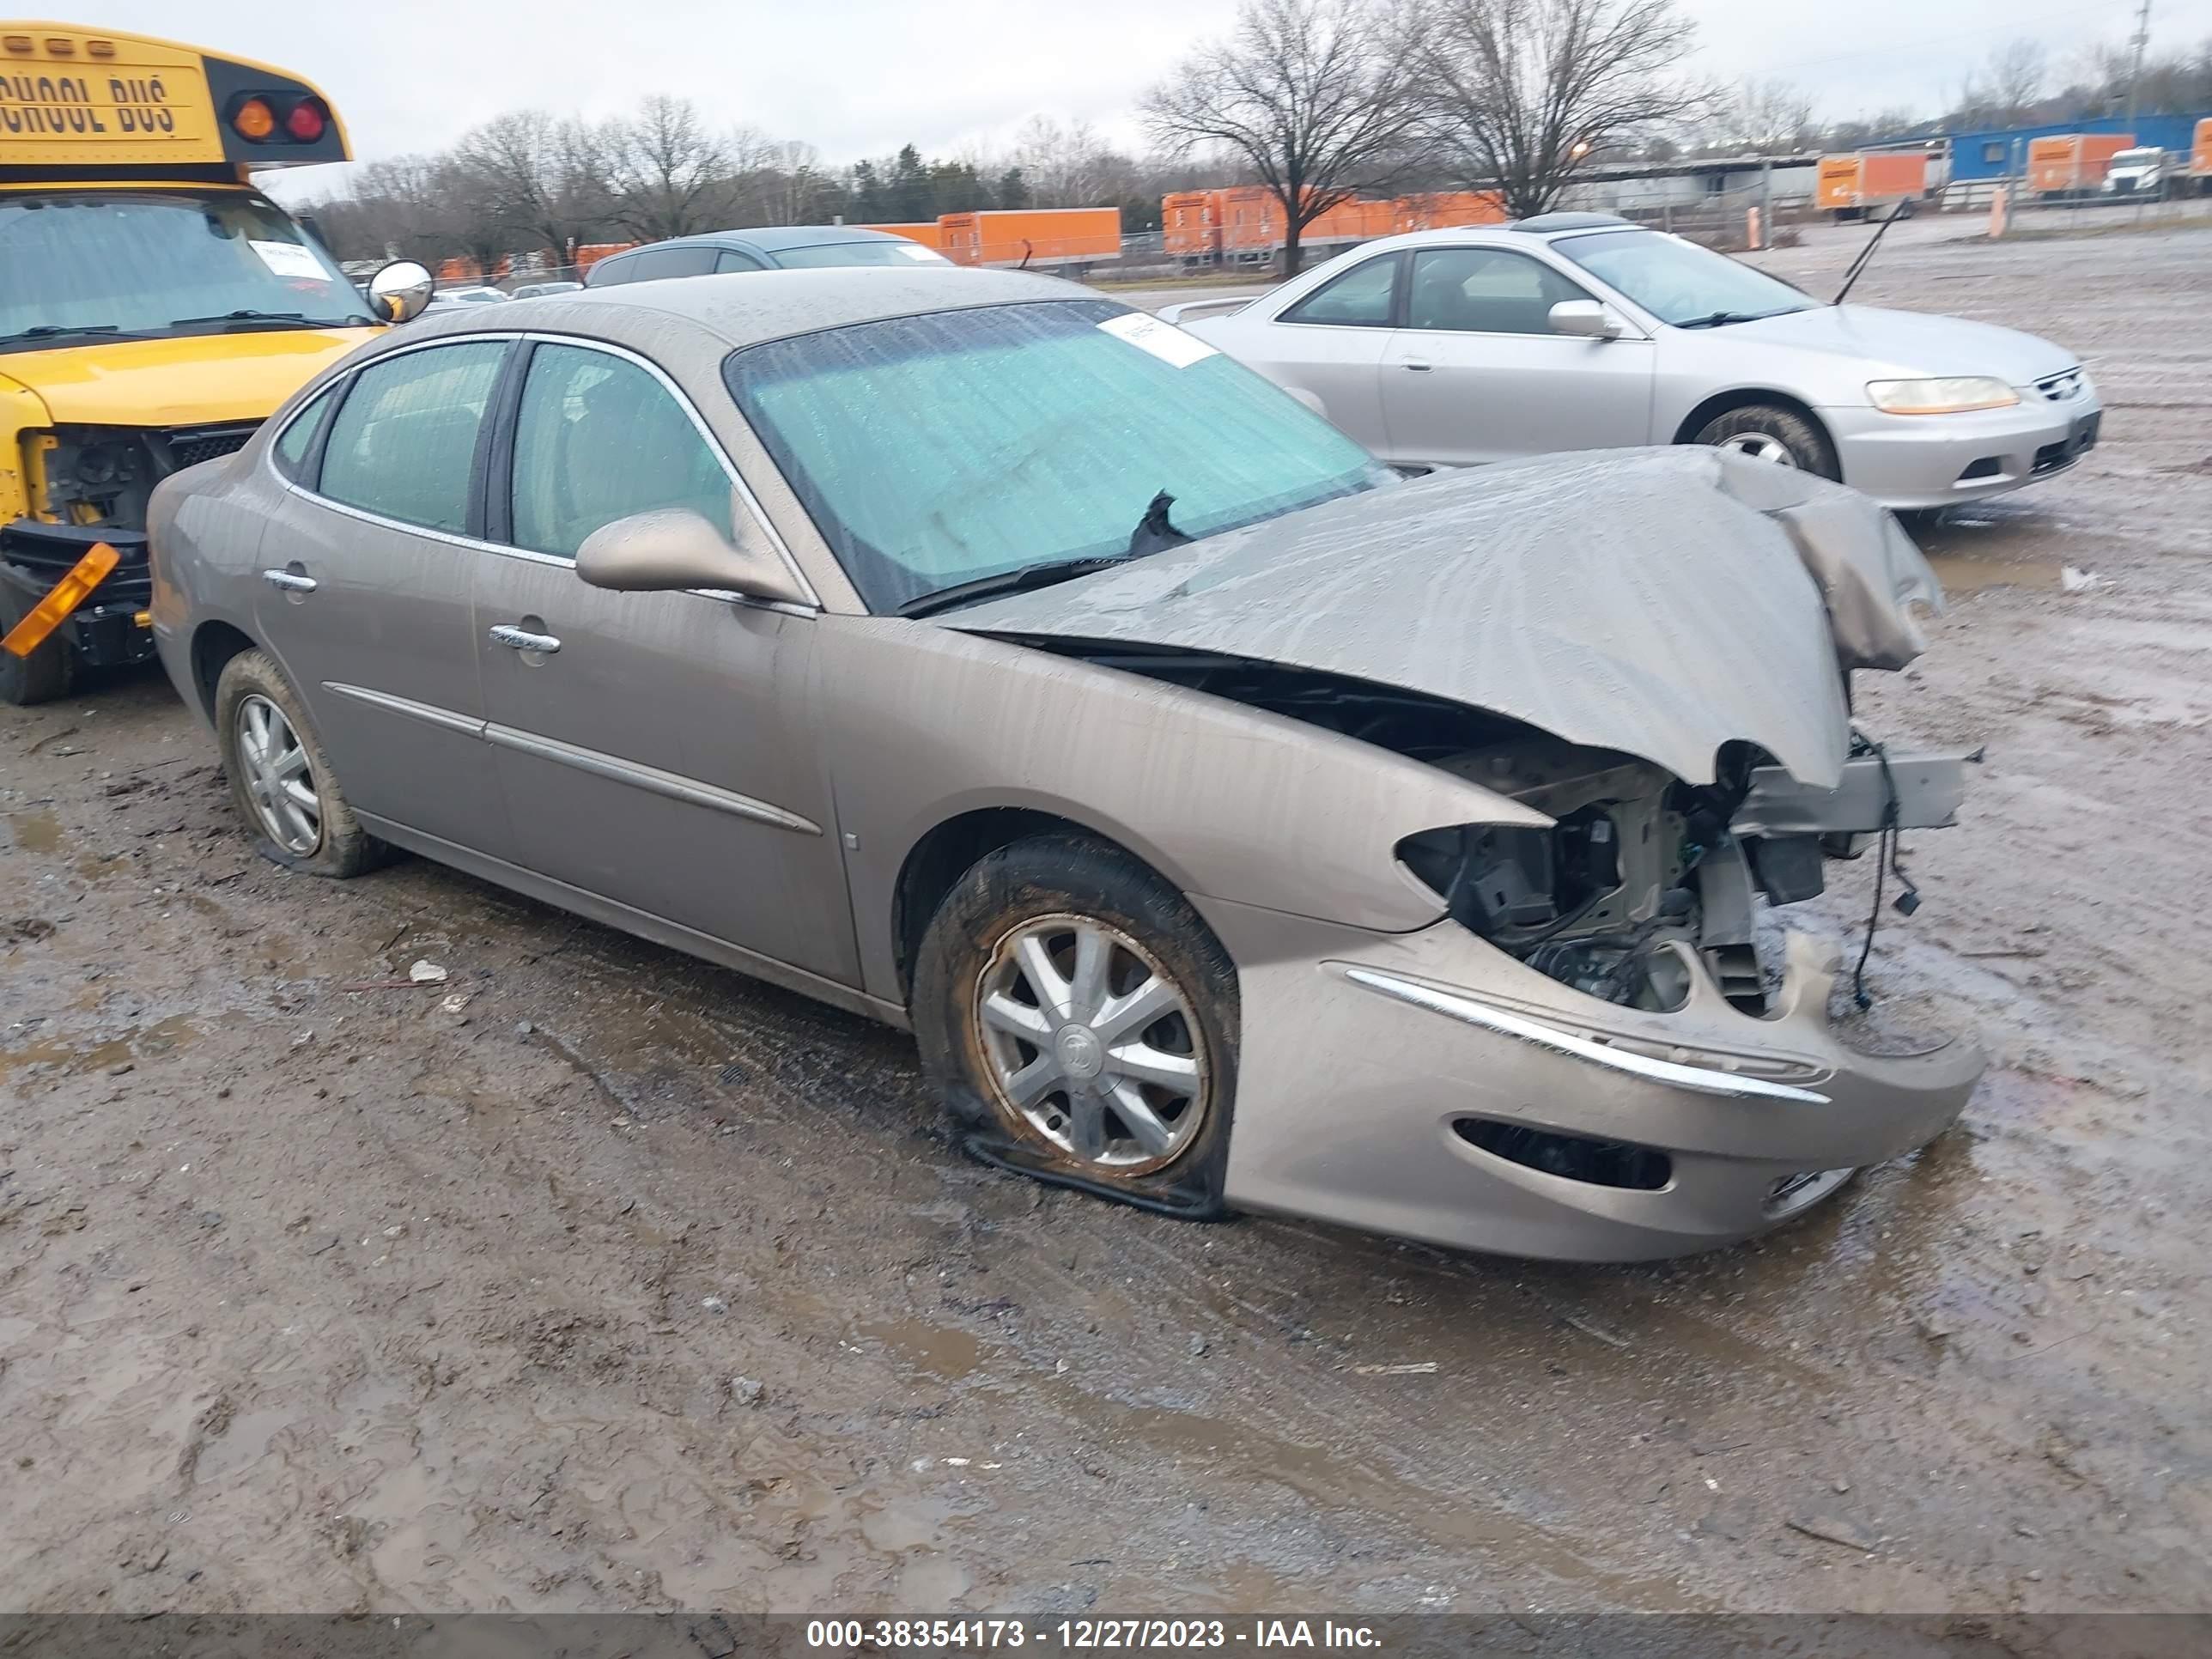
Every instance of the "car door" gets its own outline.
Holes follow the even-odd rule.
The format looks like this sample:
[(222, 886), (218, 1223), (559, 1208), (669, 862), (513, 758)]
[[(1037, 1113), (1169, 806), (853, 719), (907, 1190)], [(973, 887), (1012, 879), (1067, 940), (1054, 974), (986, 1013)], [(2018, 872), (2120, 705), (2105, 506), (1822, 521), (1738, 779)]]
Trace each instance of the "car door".
[(446, 842), (495, 854), (506, 834), (505, 807), (485, 764), (470, 550), (473, 477), (489, 428), (484, 418), (512, 339), (471, 336), (380, 356), (334, 384), (287, 424), (271, 453), (292, 488), (263, 539), (255, 622), (259, 636), (304, 697), (337, 775), (362, 815)]
[(1593, 297), (1559, 271), (1528, 254), (1493, 246), (1420, 249), (1411, 256), (1401, 326), (1391, 337), (1382, 369), (1383, 416), (1391, 435), (1390, 459), (1403, 464), (1463, 465), (1558, 451), (1640, 445), (1649, 441), (1653, 368), (1651, 343), (1625, 321), (1623, 336), (1608, 340), (1556, 333), (1548, 321), (1552, 305)]
[(1327, 418), (1356, 441), (1386, 459), (1391, 453), (1378, 382), (1380, 362), (1390, 342), (1394, 296), (1404, 261), (1400, 254), (1384, 254), (1355, 265), (1295, 302), (1268, 322), (1253, 323), (1249, 334), (1241, 321), (1232, 322), (1236, 337), (1223, 337), (1233, 354), (1280, 385), (1303, 389), (1321, 399)]
[(611, 521), (658, 507), (690, 507), (731, 533), (734, 512), (750, 512), (720, 451), (671, 382), (641, 358), (580, 341), (534, 341), (495, 446), (492, 514), (500, 550), (478, 558), (476, 595), (489, 740), (524, 867), (575, 889), (844, 984), (858, 983), (857, 956), (825, 763), (813, 739), (811, 693), (816, 623), (805, 611), (699, 592), (615, 592), (586, 586), (571, 562), (586, 537)]

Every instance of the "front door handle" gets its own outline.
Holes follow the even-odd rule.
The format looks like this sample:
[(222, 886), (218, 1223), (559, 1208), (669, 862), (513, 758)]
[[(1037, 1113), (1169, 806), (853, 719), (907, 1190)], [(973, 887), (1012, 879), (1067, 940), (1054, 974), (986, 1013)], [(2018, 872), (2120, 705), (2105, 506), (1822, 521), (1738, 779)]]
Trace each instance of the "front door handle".
[(494, 625), (488, 630), (490, 640), (518, 651), (551, 654), (559, 652), (562, 644), (558, 638), (549, 635), (532, 632), (514, 625)]
[(1400, 367), (1409, 371), (1419, 372), (1428, 372), (1433, 370), (1434, 365), (1428, 361), (1414, 359), (1400, 359)]
[(314, 579), (302, 573), (288, 569), (269, 568), (261, 573), (264, 580), (274, 587), (290, 592), (312, 593), (317, 590), (318, 584)]

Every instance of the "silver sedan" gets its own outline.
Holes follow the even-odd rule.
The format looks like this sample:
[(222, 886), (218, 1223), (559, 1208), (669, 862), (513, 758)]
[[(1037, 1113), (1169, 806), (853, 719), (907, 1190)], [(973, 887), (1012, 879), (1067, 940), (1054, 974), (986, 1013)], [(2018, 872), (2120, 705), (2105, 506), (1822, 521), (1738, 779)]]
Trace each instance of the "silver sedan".
[(1388, 461), (1413, 469), (1480, 464), (1548, 452), (1668, 443), (1711, 444), (1849, 483), (1894, 509), (1927, 509), (2005, 491), (2065, 470), (2097, 441), (2100, 403), (2075, 354), (2027, 333), (1959, 319), (1821, 301), (1745, 264), (1611, 216), (1561, 213), (1495, 228), (1436, 230), (1370, 242), (1224, 315), (1219, 301), (1192, 301), (1161, 313), (1322, 405), (1330, 420)]
[(1022, 273), (836, 269), (716, 276), (456, 310), (378, 337), (307, 386), (238, 454), (172, 476), (152, 503), (153, 625), (165, 666), (217, 744), (242, 823), (270, 859), (309, 875), (355, 877), (401, 848), (914, 1032), (963, 1147), (994, 1164), (1181, 1216), (1279, 1210), (1488, 1250), (1593, 1260), (1669, 1255), (1759, 1234), (1943, 1129), (1982, 1066), (1963, 1043), (1876, 1056), (1830, 1025), (1828, 954), (1758, 920), (1821, 890), (1825, 860), (1882, 832), (1952, 822), (1963, 759), (1856, 738), (1839, 670), (1899, 667), (1920, 646), (1907, 604), (1936, 594), (1926, 565), (1887, 514), (1837, 486), (1713, 453), (1652, 451), (1403, 481), (1295, 401), (1200, 341), (1079, 287)]

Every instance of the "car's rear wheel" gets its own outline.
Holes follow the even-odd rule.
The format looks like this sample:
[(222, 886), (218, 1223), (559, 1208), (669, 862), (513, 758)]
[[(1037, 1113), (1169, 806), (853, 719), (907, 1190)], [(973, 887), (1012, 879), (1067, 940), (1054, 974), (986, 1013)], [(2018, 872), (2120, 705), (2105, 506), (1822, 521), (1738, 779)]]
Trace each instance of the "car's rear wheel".
[(983, 1159), (1053, 1182), (1188, 1216), (1219, 1215), (1236, 1077), (1237, 987), (1226, 951), (1178, 893), (1130, 857), (1094, 842), (1057, 837), (1028, 840), (992, 854), (969, 870), (940, 906), (925, 934), (916, 969), (912, 1012), (927, 1070), (945, 1098), (963, 1146)]
[(223, 667), (216, 689), (216, 720), (222, 757), (234, 804), (267, 858), (293, 869), (336, 878), (356, 876), (383, 860), (387, 848), (363, 829), (355, 817), (300, 700), (272, 659), (258, 650), (246, 650), (233, 657)]
[(1775, 465), (1804, 471), (1833, 480), (1841, 477), (1826, 436), (1806, 416), (1779, 405), (1752, 404), (1724, 411), (1701, 428), (1692, 441)]
[[(76, 659), (61, 630), (57, 630), (24, 658), (8, 651), (0, 651), (0, 704), (25, 707), (50, 702), (66, 695), (75, 682)], [(14, 629), (34, 606), (35, 602), (9, 582), (0, 581), (0, 635)]]

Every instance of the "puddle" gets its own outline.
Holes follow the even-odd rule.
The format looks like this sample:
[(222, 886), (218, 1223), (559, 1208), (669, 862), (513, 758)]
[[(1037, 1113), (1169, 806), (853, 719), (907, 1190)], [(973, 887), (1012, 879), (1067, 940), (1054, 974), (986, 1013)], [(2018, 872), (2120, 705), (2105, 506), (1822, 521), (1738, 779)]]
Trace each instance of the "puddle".
[(0, 1079), (21, 1066), (58, 1065), (77, 1073), (92, 1073), (128, 1061), (165, 1057), (198, 1041), (202, 1033), (191, 1017), (179, 1014), (87, 1048), (62, 1037), (48, 1037), (15, 1049), (0, 1049)]
[(983, 1368), (987, 1357), (984, 1343), (963, 1332), (933, 1325), (919, 1319), (860, 1322), (856, 1328), (857, 1335), (880, 1343), (889, 1354), (910, 1368), (948, 1382), (963, 1381)]
[(16, 850), (39, 854), (52, 854), (59, 848), (62, 839), (62, 827), (58, 818), (51, 812), (35, 811), (9, 815), (7, 820), (13, 845)]
[(1937, 554), (1929, 556), (1929, 562), (1939, 579), (1947, 597), (2003, 586), (2048, 589), (2062, 586), (2062, 566), (2057, 562), (2031, 562), (1973, 558)]

